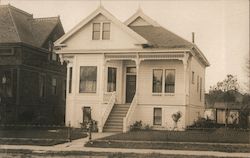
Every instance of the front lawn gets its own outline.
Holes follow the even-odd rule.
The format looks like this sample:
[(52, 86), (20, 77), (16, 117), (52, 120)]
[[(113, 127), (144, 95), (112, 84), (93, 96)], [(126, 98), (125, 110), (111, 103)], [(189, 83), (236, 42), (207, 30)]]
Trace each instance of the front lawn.
[(250, 143), (250, 131), (245, 130), (241, 130), (229, 129), (219, 128), (221, 129), (196, 130), (178, 131), (137, 131), (125, 133), (118, 134), (103, 138), (103, 140), (122, 140), (141, 141), (157, 141), (178, 142), (202, 142), (223, 143)]
[[(69, 131), (67, 128), (63, 127), (49, 127), (51, 128), (45, 127), (40, 127), (36, 128), (32, 127), (32, 128), (28, 127), (20, 128), (21, 127), (16, 128), (10, 127), (12, 128), (1, 128), (0, 131), (0, 144), (5, 144), (26, 145), (41, 145), (45, 146), (54, 145), (67, 142), (68, 140)], [(71, 132), (71, 138), (72, 140), (86, 137), (87, 135), (80, 129), (72, 129)]]
[[(201, 130), (175, 131), (137, 131), (125, 133), (121, 133), (116, 135), (109, 136), (98, 140), (94, 140), (93, 142), (89, 142), (84, 146), (89, 147), (116, 148), (146, 149), (158, 149), (181, 150), (188, 150), (211, 151), (234, 152), (250, 152), (250, 148), (249, 137), (250, 133), (249, 131), (226, 129), (214, 129), (212, 130), (205, 130), (199, 131)], [(244, 144), (238, 144), (242, 142)]]

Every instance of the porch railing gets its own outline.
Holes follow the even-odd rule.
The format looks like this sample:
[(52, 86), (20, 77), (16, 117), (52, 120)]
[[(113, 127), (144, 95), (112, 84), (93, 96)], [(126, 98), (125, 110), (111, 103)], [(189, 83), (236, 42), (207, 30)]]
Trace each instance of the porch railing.
[(107, 103), (107, 106), (100, 121), (99, 128), (99, 132), (102, 132), (104, 126), (106, 121), (107, 120), (110, 113), (115, 103), (116, 99), (116, 93), (114, 92), (110, 92), (112, 93), (106, 93), (105, 92), (103, 101), (106, 105)]
[(135, 94), (132, 102), (126, 115), (123, 119), (123, 132), (127, 132), (129, 129), (129, 125), (130, 125), (132, 120), (132, 116), (134, 112), (137, 105), (137, 94)]

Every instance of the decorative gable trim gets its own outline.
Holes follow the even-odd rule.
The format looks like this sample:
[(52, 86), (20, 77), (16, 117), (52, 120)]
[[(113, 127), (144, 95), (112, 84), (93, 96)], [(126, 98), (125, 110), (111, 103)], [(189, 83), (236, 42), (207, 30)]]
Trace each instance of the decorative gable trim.
[(144, 20), (146, 20), (144, 21), (152, 25), (153, 26), (158, 27), (156, 26), (160, 26), (158, 23), (148, 16), (144, 14), (140, 8), (137, 10), (137, 12), (124, 22), (126, 26), (127, 25), (128, 26), (133, 24), (133, 23), (137, 21), (138, 18), (140, 18)]
[(104, 8), (101, 6), (97, 9), (91, 14), (83, 20), (77, 25), (63, 36), (55, 42), (55, 46), (59, 46), (63, 44), (63, 42), (70, 38), (73, 35), (78, 31), (84, 26), (97, 16), (100, 14), (104, 15), (106, 17), (112, 21), (112, 22), (116, 24), (122, 29), (127, 32), (127, 33), (138, 41), (137, 45), (138, 44), (146, 44), (149, 42), (141, 36), (125, 25), (120, 21), (116, 18)]

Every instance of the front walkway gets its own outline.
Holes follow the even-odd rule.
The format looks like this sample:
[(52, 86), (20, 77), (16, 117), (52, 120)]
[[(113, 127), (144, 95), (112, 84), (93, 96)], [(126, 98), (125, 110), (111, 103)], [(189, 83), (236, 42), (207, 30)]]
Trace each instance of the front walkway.
[[(165, 150), (145, 149), (131, 149), (111, 148), (102, 148), (84, 147), (84, 145), (88, 140), (88, 136), (87, 138), (79, 139), (68, 143), (52, 146), (40, 146), (20, 145), (0, 145), (0, 150), (30, 150), (34, 153), (58, 152), (71, 152), (71, 153), (75, 151), (80, 152), (78, 151), (91, 152), (108, 152), (113, 153), (117, 152), (122, 153), (135, 153), (140, 154), (153, 153), (157, 153), (169, 155), (191, 155), (202, 156), (207, 155), (205, 156), (224, 157), (241, 157), (250, 158), (250, 153), (228, 153), (224, 152), (208, 151), (196, 151), (176, 150)], [(108, 136), (114, 134), (112, 133), (93, 133), (92, 138), (96, 139)]]

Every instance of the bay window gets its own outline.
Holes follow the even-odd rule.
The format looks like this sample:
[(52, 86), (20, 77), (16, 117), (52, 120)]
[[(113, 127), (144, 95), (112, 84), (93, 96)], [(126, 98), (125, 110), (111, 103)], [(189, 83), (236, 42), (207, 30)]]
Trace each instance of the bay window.
[(80, 69), (80, 77), (79, 92), (82, 93), (96, 93), (97, 76), (97, 66), (81, 66)]

